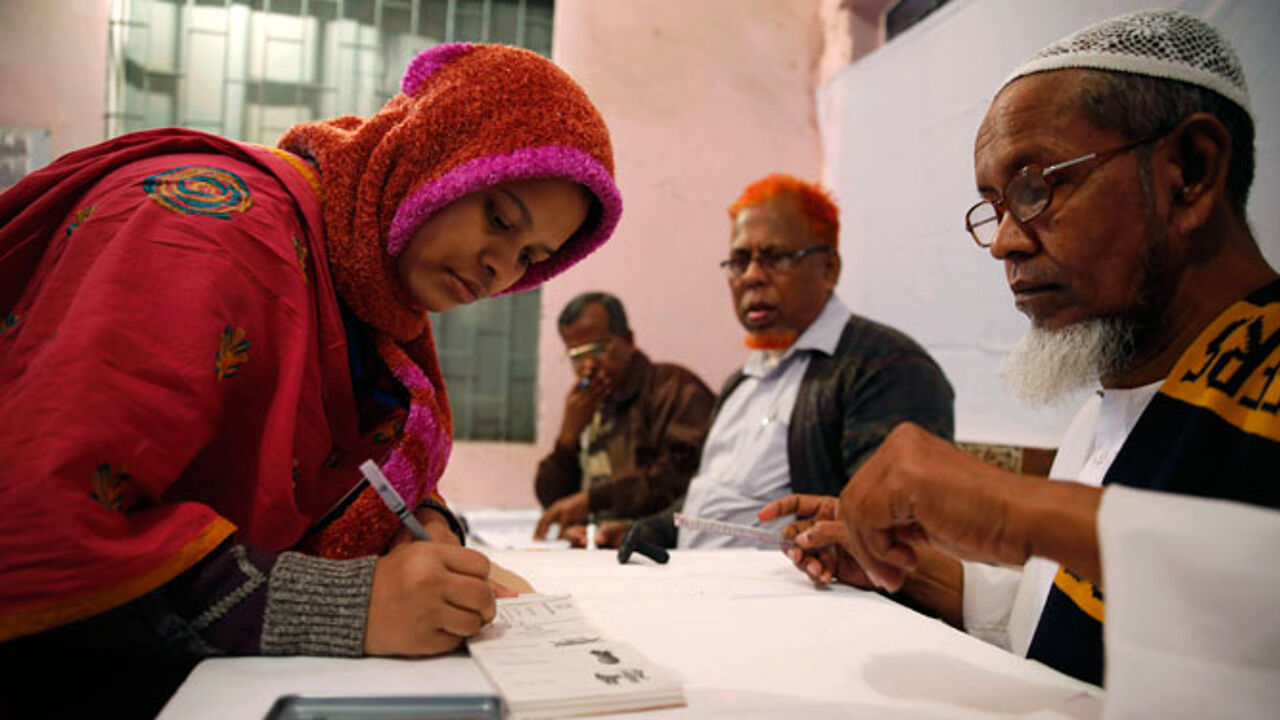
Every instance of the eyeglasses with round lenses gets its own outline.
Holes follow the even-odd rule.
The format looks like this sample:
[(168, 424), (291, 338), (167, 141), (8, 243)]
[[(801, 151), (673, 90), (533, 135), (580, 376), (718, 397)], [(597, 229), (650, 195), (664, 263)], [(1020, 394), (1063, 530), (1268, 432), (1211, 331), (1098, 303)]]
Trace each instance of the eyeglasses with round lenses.
[(1100, 162), (1161, 138), (1170, 132), (1171, 128), (1157, 134), (1139, 139), (1107, 151), (1091, 153), (1046, 167), (1033, 164), (1022, 167), (1007, 184), (1001, 196), (995, 199), (985, 199), (972, 206), (965, 215), (966, 229), (980, 247), (988, 249), (993, 243), (1006, 209), (1019, 224), (1026, 224), (1047, 210), (1052, 201), (1054, 183), (1050, 180), (1054, 174), (1088, 162)]
[(824, 245), (817, 245), (787, 252), (766, 248), (762, 250), (749, 251), (743, 250), (733, 252), (729, 258), (720, 262), (719, 265), (730, 278), (738, 279), (745, 274), (753, 261), (758, 262), (766, 272), (786, 272), (796, 267), (803, 258), (812, 254), (829, 252), (832, 247)]
[(572, 365), (576, 366), (592, 358), (598, 358), (608, 353), (612, 346), (612, 341), (596, 341), (572, 347), (567, 350), (567, 356)]

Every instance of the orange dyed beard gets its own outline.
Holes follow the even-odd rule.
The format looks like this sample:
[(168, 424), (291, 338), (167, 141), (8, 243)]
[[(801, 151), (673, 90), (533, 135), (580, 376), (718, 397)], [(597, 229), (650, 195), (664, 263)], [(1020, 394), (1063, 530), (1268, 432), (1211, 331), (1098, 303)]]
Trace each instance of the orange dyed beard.
[(749, 334), (745, 337), (744, 343), (747, 348), (753, 350), (784, 350), (790, 347), (796, 340), (798, 335), (795, 331), (784, 332)]

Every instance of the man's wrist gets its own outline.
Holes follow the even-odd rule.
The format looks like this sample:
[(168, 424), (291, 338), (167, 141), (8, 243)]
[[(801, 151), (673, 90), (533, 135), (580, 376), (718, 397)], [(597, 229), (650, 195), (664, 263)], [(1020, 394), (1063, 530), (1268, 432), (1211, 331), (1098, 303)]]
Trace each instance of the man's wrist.
[(556, 446), (558, 449), (571, 450), (576, 450), (578, 447), (580, 433), (575, 433), (571, 435), (561, 432), (556, 439)]
[(955, 627), (963, 629), (963, 566), (959, 561), (949, 556), (926, 547), (919, 547), (917, 551), (919, 563), (914, 571), (908, 574), (902, 588), (891, 596), (903, 604), (916, 610), (934, 616)]
[(1070, 481), (1049, 480), (1033, 483), (1029, 492), (1025, 494), (1021, 512), (1016, 513), (1021, 519), (1029, 555), (1048, 558), (1093, 581), (1096, 586), (1101, 584), (1101, 570), (1097, 531), (1097, 513), (1101, 498), (1101, 489)]
[(612, 502), (612, 487), (613, 481), (596, 482), (589, 490), (583, 491), (586, 497), (586, 505), (589, 513), (594, 513), (611, 506)]

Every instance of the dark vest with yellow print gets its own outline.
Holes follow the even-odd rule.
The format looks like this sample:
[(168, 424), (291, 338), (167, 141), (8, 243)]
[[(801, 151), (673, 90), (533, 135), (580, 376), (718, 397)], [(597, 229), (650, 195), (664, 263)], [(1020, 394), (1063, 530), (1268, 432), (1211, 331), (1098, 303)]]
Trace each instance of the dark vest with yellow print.
[[(1280, 281), (1275, 281), (1229, 307), (1205, 329), (1178, 362), (1136, 424), (1102, 482), (1198, 496), (1226, 499), (1280, 509), (1280, 376)], [(1085, 681), (1101, 685), (1103, 674), (1102, 624), (1105, 604), (1101, 592), (1066, 568), (1059, 568), (1028, 651), (1028, 656)]]

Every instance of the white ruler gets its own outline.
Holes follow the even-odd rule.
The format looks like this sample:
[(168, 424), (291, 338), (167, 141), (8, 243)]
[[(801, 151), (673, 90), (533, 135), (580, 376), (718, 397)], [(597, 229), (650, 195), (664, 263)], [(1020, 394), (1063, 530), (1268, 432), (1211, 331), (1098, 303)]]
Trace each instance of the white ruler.
[(761, 543), (773, 546), (786, 547), (792, 545), (792, 541), (785, 540), (781, 533), (751, 526), (713, 520), (676, 513), (674, 517), (675, 526), (693, 530), (714, 533), (754, 540)]

